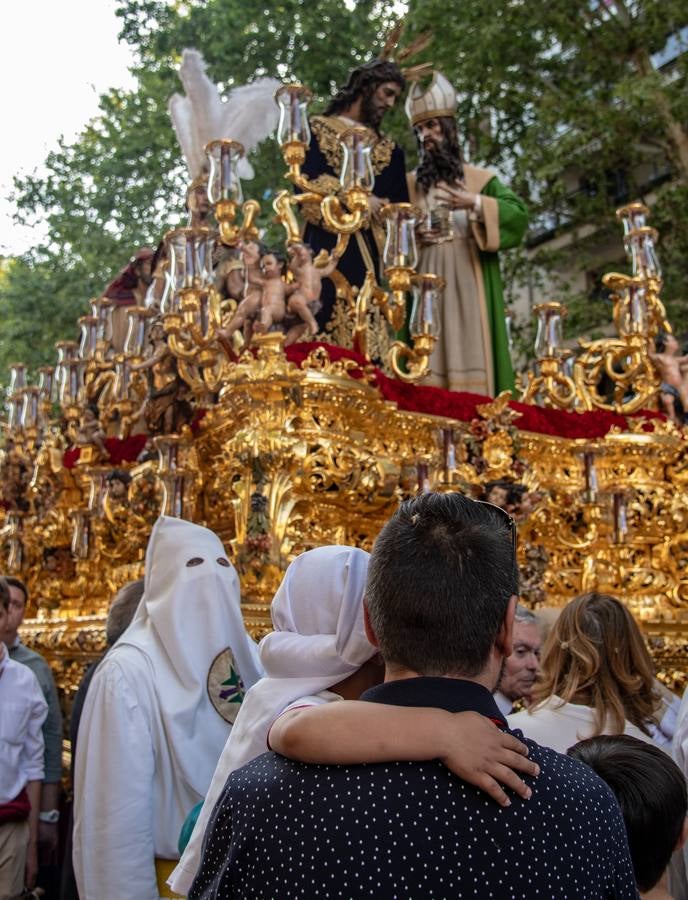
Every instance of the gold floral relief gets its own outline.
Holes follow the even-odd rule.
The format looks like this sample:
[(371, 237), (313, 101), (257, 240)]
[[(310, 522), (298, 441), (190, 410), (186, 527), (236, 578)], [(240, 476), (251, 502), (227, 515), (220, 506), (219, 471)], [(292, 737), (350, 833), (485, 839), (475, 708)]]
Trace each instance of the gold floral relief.
[[(343, 152), (340, 137), (342, 133), (352, 126), (336, 117), (315, 117), (311, 118), (311, 129), (317, 140), (320, 149), (329, 165), (337, 175), (340, 175), (343, 159)], [(384, 136), (377, 139), (373, 147), (371, 158), (372, 165), (375, 175), (379, 175), (390, 163), (395, 144), (390, 138)]]

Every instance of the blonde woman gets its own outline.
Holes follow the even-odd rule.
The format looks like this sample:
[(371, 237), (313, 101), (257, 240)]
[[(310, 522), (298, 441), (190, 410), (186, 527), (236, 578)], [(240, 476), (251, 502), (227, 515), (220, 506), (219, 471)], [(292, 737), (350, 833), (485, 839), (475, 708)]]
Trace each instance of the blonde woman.
[(650, 742), (650, 730), (659, 702), (655, 689), (653, 664), (637, 624), (624, 605), (607, 594), (589, 593), (578, 596), (566, 606), (552, 628), (543, 650), (541, 676), (534, 690), (534, 702), (530, 709), (508, 717), (509, 728), (521, 730), (525, 736), (562, 753), (580, 740), (599, 735), (625, 734)]

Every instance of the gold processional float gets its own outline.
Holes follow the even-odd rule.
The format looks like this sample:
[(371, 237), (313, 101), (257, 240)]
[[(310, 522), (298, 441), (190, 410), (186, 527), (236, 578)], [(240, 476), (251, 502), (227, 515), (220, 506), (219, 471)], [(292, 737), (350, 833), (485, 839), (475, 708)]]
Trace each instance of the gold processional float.
[[(618, 210), (633, 274), (609, 274), (604, 279), (612, 294), (617, 337), (582, 343), (577, 356), (562, 346), (563, 305), (553, 302), (538, 305), (537, 361), (522, 385), (524, 406), (504, 394), (455, 418), (418, 412), (418, 404), (389, 399), (418, 392), (435, 341), (442, 287), (437, 277), (416, 273), (415, 209), (407, 204), (389, 204), (384, 210), (386, 241), (383, 258), (386, 287), (369, 276), (358, 292), (335, 271), (333, 278), (351, 339), (348, 349), (321, 342), (285, 348), (281, 331), (256, 335), (248, 348), (228, 344), (221, 332), (234, 304), (223, 304), (212, 279), (217, 250), (235, 254), (240, 241), (257, 237), (258, 202), (243, 199), (237, 165), (244, 148), (233, 140), (214, 140), (206, 148), (209, 166), (207, 193), (218, 227), (180, 227), (166, 234), (167, 273), (160, 308), (130, 307), (127, 339), (120, 353), (112, 348), (112, 304), (105, 298), (92, 301), (92, 314), (80, 318), (81, 342), (59, 341), (57, 367), (41, 367), (37, 386), (27, 384), (25, 365), (12, 365), (2, 456), (2, 569), (26, 580), (33, 603), (22, 638), (49, 658), (66, 701), (75, 689), (85, 665), (104, 649), (104, 619), (110, 598), (121, 585), (142, 574), (145, 547), (153, 521), (162, 513), (203, 523), (220, 535), (240, 572), (246, 626), (256, 638), (270, 630), (269, 603), (288, 562), (307, 548), (331, 542), (370, 548), (380, 528), (402, 499), (423, 490), (460, 491), (478, 496), (494, 480), (516, 485), (523, 595), (529, 605), (561, 606), (581, 590), (609, 591), (623, 600), (642, 624), (663, 682), (679, 690), (688, 669), (688, 470), (683, 432), (655, 413), (660, 380), (650, 357), (658, 329), (669, 330), (660, 298), (661, 275), (646, 207), (637, 202)], [(343, 163), (339, 195), (324, 195), (300, 173), (310, 138), (306, 107), (311, 93), (301, 85), (286, 85), (276, 93), (281, 112), (278, 136), (292, 189), (278, 192), (272, 206), (289, 245), (301, 240), (300, 207), (317, 204), (328, 228), (338, 234), (338, 251), (368, 222), (368, 198), (373, 186), (370, 131), (356, 126), (342, 136)], [(525, 426), (537, 413), (543, 421), (591, 422), (602, 436), (571, 438)], [(158, 433), (137, 438), (142, 411), (165, 395), (175, 414), (159, 417)], [(389, 339), (384, 361), (379, 359), (379, 322), (387, 321), (389, 335), (402, 329), (410, 296), (410, 345)]]

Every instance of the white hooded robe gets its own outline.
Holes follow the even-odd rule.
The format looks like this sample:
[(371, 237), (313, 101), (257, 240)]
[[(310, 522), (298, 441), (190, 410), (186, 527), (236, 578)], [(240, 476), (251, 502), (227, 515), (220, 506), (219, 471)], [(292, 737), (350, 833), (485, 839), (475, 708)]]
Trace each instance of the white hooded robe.
[(262, 674), (256, 645), (245, 632), (240, 606), (239, 580), (217, 536), (207, 529), (177, 518), (161, 517), (154, 526), (146, 553), (144, 594), (131, 625), (98, 667), (90, 686), (81, 717), (75, 767), (74, 834), (74, 869), (81, 900), (158, 900), (155, 858), (176, 859), (179, 834), (187, 814), (205, 795), (240, 704), (237, 676), (248, 690)]

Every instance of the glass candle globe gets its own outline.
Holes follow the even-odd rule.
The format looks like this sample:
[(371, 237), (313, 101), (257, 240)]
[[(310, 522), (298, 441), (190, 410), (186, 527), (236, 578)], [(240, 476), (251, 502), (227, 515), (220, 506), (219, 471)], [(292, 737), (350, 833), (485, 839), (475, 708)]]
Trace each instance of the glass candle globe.
[(62, 365), (62, 377), (60, 385), (60, 403), (64, 405), (76, 402), (83, 386), (83, 363), (79, 360), (70, 360)]
[(128, 327), (127, 334), (124, 345), (124, 353), (127, 357), (134, 356), (141, 356), (145, 348), (151, 323), (155, 316), (155, 310), (136, 307), (127, 311), (128, 321)]
[(646, 226), (648, 217), (650, 210), (646, 205), (639, 202), (634, 202), (621, 207), (616, 212), (616, 216), (622, 223), (625, 236), (637, 230)]
[(383, 262), (385, 269), (396, 268), (416, 268), (418, 264), (418, 255), (415, 234), (415, 227), (418, 213), (415, 207), (407, 203), (387, 204), (381, 212), (386, 224), (386, 239), (383, 254)]
[(371, 158), (374, 135), (369, 129), (362, 126), (355, 126), (342, 133), (340, 140), (343, 153), (343, 157), (340, 180), (342, 187), (347, 190), (352, 189), (362, 189), (366, 191), (372, 191), (374, 184), (374, 175)]
[(643, 227), (629, 234), (624, 240), (624, 244), (627, 254), (630, 259), (633, 274), (646, 278), (661, 279), (662, 272), (655, 246), (658, 235), (656, 229), (649, 227)]
[(170, 260), (171, 291), (177, 294), (182, 290), (191, 288), (200, 289), (211, 285), (213, 274), (213, 254), (214, 240), (208, 228), (179, 228), (167, 233), (165, 240), (167, 244)]
[(81, 330), (81, 335), (78, 353), (79, 358), (83, 360), (92, 359), (96, 350), (98, 323), (98, 318), (94, 316), (84, 316), (77, 319)]
[(244, 146), (232, 139), (221, 139), (209, 142), (205, 148), (210, 170), (207, 189), (209, 202), (214, 205), (223, 200), (231, 200), (239, 204), (243, 201), (243, 193), (238, 171), (239, 160), (244, 156)]
[(8, 396), (10, 396), (16, 391), (20, 390), (26, 386), (26, 364), (21, 363), (10, 364), (10, 381), (8, 391)]
[(307, 112), (308, 103), (312, 97), (312, 92), (302, 84), (295, 83), (283, 86), (276, 91), (275, 98), (280, 110), (280, 115), (277, 133), (277, 140), (280, 146), (291, 143), (301, 143), (306, 145), (310, 143), (311, 135)]
[(38, 386), (41, 397), (42, 400), (52, 401), (54, 398), (54, 387), (55, 383), (54, 376), (54, 369), (50, 366), (44, 366), (39, 368), (39, 379)]
[(112, 324), (113, 302), (106, 298), (101, 298), (96, 301), (95, 306), (96, 310), (95, 314), (98, 318), (97, 337), (97, 341), (110, 345), (112, 338)]
[(30, 386), (24, 389), (22, 413), (21, 411), (21, 426), (24, 428), (32, 428), (36, 426), (38, 422), (40, 391), (38, 387)]
[(647, 334), (648, 324), (648, 315), (645, 286), (641, 279), (633, 279), (631, 283), (624, 289), (619, 298), (620, 305), (618, 322), (620, 336), (636, 334), (643, 335)]
[(410, 324), (410, 332), (412, 336), (427, 334), (436, 337), (440, 334), (440, 305), (445, 284), (444, 280), (436, 275), (427, 273), (414, 276), (412, 280), (413, 302)]
[(554, 301), (547, 303), (541, 304), (534, 307), (538, 322), (535, 343), (535, 354), (538, 359), (557, 356), (563, 342), (563, 319), (567, 313), (566, 307), (560, 303)]

